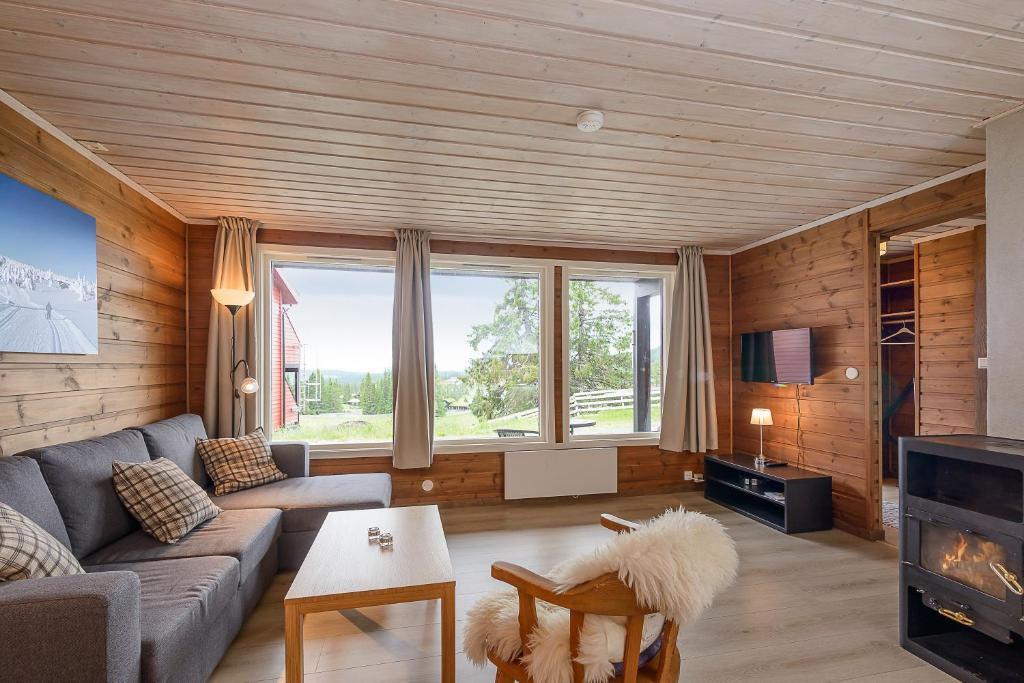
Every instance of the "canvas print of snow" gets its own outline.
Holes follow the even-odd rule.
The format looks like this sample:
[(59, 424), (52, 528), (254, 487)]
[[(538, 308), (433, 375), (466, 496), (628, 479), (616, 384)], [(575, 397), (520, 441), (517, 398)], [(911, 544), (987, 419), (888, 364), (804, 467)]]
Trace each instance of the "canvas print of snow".
[(96, 240), (95, 218), (5, 175), (0, 173), (0, 352), (79, 354), (98, 354), (98, 343)]

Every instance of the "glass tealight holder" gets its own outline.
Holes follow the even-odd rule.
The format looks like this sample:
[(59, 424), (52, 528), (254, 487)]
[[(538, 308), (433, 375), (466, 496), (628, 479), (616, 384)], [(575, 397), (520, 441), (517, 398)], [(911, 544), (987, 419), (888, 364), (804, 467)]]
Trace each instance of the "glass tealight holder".
[(379, 527), (374, 526), (368, 528), (368, 541), (371, 543), (379, 543), (380, 532), (381, 534)]
[(381, 550), (392, 550), (394, 546), (394, 542), (392, 534), (388, 532), (382, 532), (379, 537), (379, 543)]

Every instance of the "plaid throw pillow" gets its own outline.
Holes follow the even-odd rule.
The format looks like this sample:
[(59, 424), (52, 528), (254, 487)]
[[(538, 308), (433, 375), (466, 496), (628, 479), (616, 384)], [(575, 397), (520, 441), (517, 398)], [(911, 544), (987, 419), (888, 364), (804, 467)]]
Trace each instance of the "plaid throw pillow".
[(197, 449), (208, 474), (213, 481), (215, 494), (222, 495), (266, 484), (287, 478), (286, 474), (281, 471), (273, 460), (270, 446), (261, 427), (244, 437), (197, 440)]
[(69, 549), (31, 520), (7, 505), (0, 502), (0, 582), (32, 578), (75, 575), (85, 573), (80, 564)]
[(217, 516), (221, 511), (210, 499), (207, 493), (173, 462), (165, 458), (158, 458), (148, 463), (113, 462), (113, 479), (116, 492), (127, 509), (147, 533), (159, 541), (169, 544), (174, 543), (198, 525)]

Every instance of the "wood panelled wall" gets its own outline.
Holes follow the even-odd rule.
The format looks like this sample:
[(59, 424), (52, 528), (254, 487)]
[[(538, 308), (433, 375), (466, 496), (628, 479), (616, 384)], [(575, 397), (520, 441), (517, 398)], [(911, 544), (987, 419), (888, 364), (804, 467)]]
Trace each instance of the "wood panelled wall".
[[(868, 367), (865, 320), (869, 314), (866, 293), (866, 214), (860, 213), (734, 255), (732, 265), (733, 340), (745, 332), (804, 327), (814, 328), (815, 384), (779, 386), (739, 381), (739, 342), (734, 343), (733, 408), (733, 437), (736, 450), (757, 454), (759, 428), (749, 424), (752, 408), (770, 408), (775, 426), (765, 428), (765, 451), (768, 456), (798, 464), (832, 476), (835, 525), (857, 533), (871, 528), (871, 479), (867, 465), (870, 439), (866, 399)], [(850, 365), (862, 370), (857, 380), (848, 380), (843, 372)]]
[(978, 250), (984, 231), (984, 227), (916, 244), (918, 276), (919, 382), (919, 433), (923, 435), (975, 433), (977, 425), (977, 369), (975, 343), (976, 313), (976, 265)]
[[(318, 459), (311, 464), (313, 474), (334, 474), (368, 472), (387, 472), (392, 475), (394, 489), (393, 502), (397, 505), (420, 503), (463, 503), (504, 500), (503, 453), (437, 454), (431, 468), (420, 470), (393, 470), (389, 457), (378, 456)], [(212, 226), (189, 226), (190, 375), (189, 379), (190, 411), (202, 413), (212, 265), (213, 230)], [(720, 441), (720, 451), (731, 450), (731, 411), (730, 260), (728, 256), (706, 256), (706, 262), (713, 333)], [(694, 487), (683, 480), (684, 470), (702, 471), (702, 459), (698, 454), (666, 452), (654, 446), (629, 446), (619, 448), (619, 491), (625, 493), (642, 493)], [(609, 251), (593, 249), (433, 240), (431, 246), (434, 253), (569, 260), (573, 261), (670, 264), (675, 262), (675, 254), (660, 252)], [(298, 231), (264, 230), (257, 239), (263, 244), (394, 250), (393, 238)], [(435, 483), (432, 491), (424, 492), (421, 485), (426, 478)]]
[(215, 243), (215, 227), (207, 225), (188, 225), (187, 230), (188, 278), (188, 337), (187, 341), (189, 353), (188, 378), (188, 401), (189, 411), (203, 416), (205, 402), (204, 398), (208, 332), (211, 306), (213, 302), (210, 293), (212, 287), (213, 255)]
[(185, 362), (185, 226), (173, 216), (7, 106), (0, 104), (0, 171), (96, 217), (97, 224), (100, 354), (88, 356), (0, 353), (0, 454), (8, 455), (37, 446), (96, 436), (181, 413), (186, 409)]

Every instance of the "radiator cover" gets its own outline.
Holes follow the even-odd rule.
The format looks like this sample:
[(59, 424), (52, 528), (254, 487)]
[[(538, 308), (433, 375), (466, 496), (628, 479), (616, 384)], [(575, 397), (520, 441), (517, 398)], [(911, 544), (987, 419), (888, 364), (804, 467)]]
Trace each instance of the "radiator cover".
[(553, 449), (530, 451), (511, 451), (505, 453), (504, 466), (505, 500), (533, 498), (617, 493), (617, 447), (603, 447), (601, 448)]

